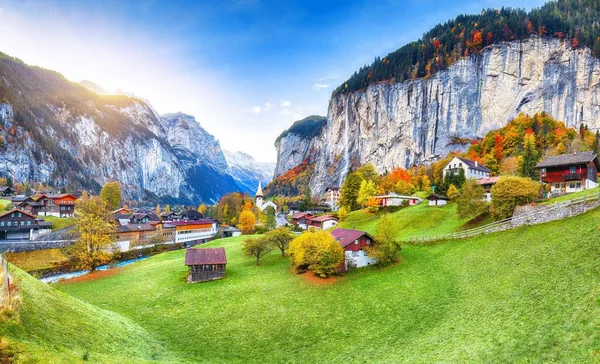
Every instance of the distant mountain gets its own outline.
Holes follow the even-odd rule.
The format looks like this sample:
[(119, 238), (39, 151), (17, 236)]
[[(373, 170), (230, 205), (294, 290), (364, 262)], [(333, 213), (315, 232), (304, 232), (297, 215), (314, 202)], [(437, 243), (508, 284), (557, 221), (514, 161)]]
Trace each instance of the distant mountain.
[(272, 179), (275, 168), (275, 163), (268, 163), (256, 162), (253, 157), (240, 151), (232, 152), (225, 150), (224, 154), (228, 164), (228, 174), (232, 176), (244, 192), (247, 192), (252, 195), (256, 192), (259, 180), (265, 187)]
[(99, 94), (105, 94), (103, 95), (112, 94), (109, 92), (99, 85), (91, 81), (87, 80), (83, 80), (79, 82), (79, 84), (90, 90)]
[(106, 181), (119, 180), (127, 199), (148, 199), (195, 204), (202, 202), (214, 202), (226, 193), (240, 190), (234, 179), (227, 174), (227, 163), (218, 142), (189, 115), (181, 114), (158, 115), (147, 102), (138, 98), (116, 95), (101, 95), (88, 89), (93, 83), (85, 82), (86, 86), (68, 81), (59, 73), (27, 65), (19, 60), (0, 53), (0, 176), (11, 176), (15, 182), (41, 182), (66, 190), (85, 188), (96, 192)]

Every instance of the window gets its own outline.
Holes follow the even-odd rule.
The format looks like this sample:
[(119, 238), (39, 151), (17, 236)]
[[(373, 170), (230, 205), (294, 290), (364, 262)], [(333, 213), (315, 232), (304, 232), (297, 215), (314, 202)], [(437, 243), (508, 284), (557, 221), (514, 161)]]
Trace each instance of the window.
[(575, 166), (571, 166), (569, 169), (569, 173), (571, 174), (575, 174), (576, 172), (576, 168)]
[(359, 243), (358, 240), (355, 240), (354, 243), (356, 245)]
[(5, 223), (2, 221), (0, 222), (0, 226), (4, 226)]
[(462, 168), (462, 163), (459, 163), (459, 167)]
[(353, 251), (352, 254), (353, 257), (358, 257), (358, 255), (359, 255), (357, 251)]
[(542, 176), (546, 176), (546, 168), (542, 168), (541, 170), (541, 174)]
[(581, 188), (581, 182), (577, 182), (576, 185), (576, 187), (577, 189)]
[(575, 187), (575, 183), (571, 182), (569, 184), (569, 188), (574, 189)]
[(362, 250), (364, 256), (368, 256), (368, 254), (366, 250)]

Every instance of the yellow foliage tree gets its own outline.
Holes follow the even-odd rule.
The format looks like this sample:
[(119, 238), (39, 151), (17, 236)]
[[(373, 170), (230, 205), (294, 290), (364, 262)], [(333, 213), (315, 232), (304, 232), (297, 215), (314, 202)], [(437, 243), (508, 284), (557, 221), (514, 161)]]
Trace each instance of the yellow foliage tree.
[(243, 234), (249, 234), (253, 233), (257, 221), (256, 217), (252, 211), (246, 209), (241, 212), (238, 220), (237, 227), (241, 230)]
[(107, 204), (109, 210), (114, 210), (118, 209), (122, 198), (121, 193), (121, 189), (120, 185), (118, 181), (110, 182), (105, 184), (102, 188), (100, 192), (100, 196)]
[(450, 184), (447, 191), (447, 196), (450, 200), (454, 200), (459, 197), (460, 193), (459, 191), (454, 184)]
[(207, 207), (203, 202), (198, 208), (198, 210), (196, 210), (204, 216), (206, 215)]
[(344, 261), (344, 253), (339, 243), (326, 231), (308, 231), (296, 238), (290, 243), (289, 252), (292, 261), (292, 265), (297, 269), (307, 269), (312, 270), (317, 276), (326, 277), (335, 274), (338, 268)]
[(113, 242), (113, 235), (116, 231), (112, 216), (106, 202), (101, 197), (90, 197), (83, 195), (77, 202), (75, 210), (75, 214), (77, 217), (76, 228), (80, 238), (69, 248), (69, 253), (76, 267), (82, 269), (89, 269), (93, 271), (100, 265), (107, 263), (111, 257), (111, 253), (109, 245)]

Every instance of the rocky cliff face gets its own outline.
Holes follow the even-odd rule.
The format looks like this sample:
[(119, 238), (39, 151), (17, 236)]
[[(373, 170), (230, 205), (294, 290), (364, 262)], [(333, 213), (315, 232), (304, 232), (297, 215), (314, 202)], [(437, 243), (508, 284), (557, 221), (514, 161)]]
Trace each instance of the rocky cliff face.
[(275, 163), (268, 163), (256, 162), (253, 157), (243, 152), (237, 151), (238, 152), (223, 151), (228, 165), (227, 173), (233, 177), (242, 190), (242, 192), (248, 192), (252, 197), (257, 190), (259, 181), (265, 186), (272, 180), (275, 167)]
[(121, 183), (125, 196), (132, 199), (155, 198), (165, 201), (192, 203), (216, 201), (224, 193), (240, 190), (235, 181), (226, 173), (227, 164), (219, 143), (190, 116), (183, 114), (173, 114), (158, 116), (150, 106), (142, 100), (121, 95), (101, 96), (67, 80), (57, 73), (29, 66), (0, 54), (0, 176), (12, 176), (15, 182), (41, 182), (60, 188), (72, 189), (85, 188), (97, 191), (106, 181), (117, 180)]
[(470, 138), (482, 137), (486, 132), (501, 127), (521, 112), (529, 114), (544, 111), (568, 125), (578, 127), (581, 122), (592, 128), (600, 128), (600, 61), (591, 55), (589, 49), (572, 49), (569, 43), (555, 39), (534, 37), (527, 40), (499, 44), (486, 48), (481, 55), (473, 55), (459, 61), (447, 70), (438, 72), (432, 77), (399, 84), (379, 84), (368, 87), (365, 91), (338, 96), (330, 100), (326, 125), (317, 137), (303, 138), (291, 133), (280, 139), (276, 145), (278, 153), (276, 176), (309, 157), (315, 164), (315, 170), (310, 182), (313, 193), (322, 193), (327, 186), (340, 184), (350, 167), (372, 162), (381, 173), (396, 167), (406, 167), (418, 163), (426, 163), (444, 156), (448, 151), (465, 148), (452, 143), (453, 137)]

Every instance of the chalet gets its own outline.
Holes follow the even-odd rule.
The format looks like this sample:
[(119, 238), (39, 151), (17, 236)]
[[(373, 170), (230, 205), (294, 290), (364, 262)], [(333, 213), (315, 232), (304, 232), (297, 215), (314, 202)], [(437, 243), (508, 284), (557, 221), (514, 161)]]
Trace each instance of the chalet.
[(111, 212), (114, 215), (122, 215), (133, 214), (133, 211), (127, 207), (124, 207), (120, 208)]
[(301, 212), (299, 212), (291, 216), (292, 222), (293, 224), (301, 228), (302, 229), (307, 229), (308, 227), (308, 220), (314, 216), (312, 215), (307, 213)]
[(495, 177), (491, 177), (477, 180), (476, 183), (483, 187), (485, 191), (483, 198), (486, 201), (491, 202), (492, 198), (491, 194), (491, 190), (492, 186), (496, 184), (498, 181), (500, 177), (496, 176)]
[(158, 221), (160, 220), (156, 214), (152, 213), (133, 213), (130, 217), (130, 224), (145, 224), (149, 223), (153, 221)]
[(59, 207), (59, 217), (73, 217), (74, 213), (75, 205), (78, 198), (71, 194), (62, 194), (58, 195), (48, 196), (52, 198)]
[(345, 254), (344, 270), (348, 270), (350, 268), (358, 268), (377, 263), (377, 260), (368, 256), (367, 247), (371, 247), (374, 241), (372, 236), (363, 231), (338, 228), (331, 232), (331, 234), (335, 240), (339, 242)]
[(50, 232), (51, 223), (45, 222), (34, 215), (18, 209), (13, 209), (0, 215), (0, 240), (31, 240), (39, 236)]
[(540, 182), (550, 185), (551, 193), (556, 194), (570, 193), (599, 186), (597, 174), (600, 169), (600, 165), (596, 154), (592, 152), (578, 152), (578, 153), (558, 155), (549, 157), (543, 160), (536, 165), (540, 178)]
[(226, 238), (227, 237), (234, 237), (242, 235), (242, 231), (234, 227), (229, 226), (225, 226), (221, 228), (221, 233), (222, 237)]
[(208, 248), (200, 249), (192, 248), (186, 250), (185, 263), (190, 269), (190, 272), (187, 278), (188, 283), (202, 282), (224, 278), (226, 273), (226, 267), (227, 261), (224, 247), (219, 248)]
[(404, 204), (406, 200), (407, 205), (416, 205), (422, 201), (419, 197), (411, 196), (399, 195), (395, 193), (390, 193), (390, 194), (378, 196), (374, 196), (373, 198), (378, 201), (379, 205), (384, 207), (387, 206), (400, 206)]
[(443, 170), (443, 176), (446, 177), (447, 173), (458, 174), (461, 169), (463, 170), (466, 178), (471, 178), (478, 179), (489, 178), (491, 171), (486, 167), (478, 162), (463, 158), (459, 157), (454, 157), (449, 163)]
[(325, 230), (338, 225), (338, 219), (332, 216), (328, 215), (322, 215), (324, 216), (313, 217), (306, 219), (307, 227), (312, 227), (318, 230)]
[(7, 197), (14, 196), (15, 192), (16, 191), (12, 188), (8, 186), (0, 186), (0, 196), (5, 197)]
[(160, 216), (161, 220), (166, 221), (179, 221), (181, 220), (181, 216), (176, 213), (172, 212), (162, 212)]
[(32, 199), (28, 199), (15, 205), (15, 207), (30, 214), (37, 215), (39, 215), (40, 210), (42, 209), (43, 205), (42, 203), (38, 201), (33, 201)]
[(114, 241), (121, 251), (128, 251), (134, 246), (148, 244), (152, 238), (156, 237), (158, 233), (154, 226), (150, 224), (130, 224), (122, 226), (118, 226)]
[(33, 201), (38, 203), (34, 208), (38, 216), (72, 217), (74, 213), (75, 204), (77, 199), (74, 195), (68, 194), (53, 195), (47, 194), (41, 194), (33, 196)]
[(325, 191), (324, 200), (325, 203), (334, 211), (338, 210), (339, 204), (340, 191), (339, 187), (327, 187)]
[(180, 219), (184, 221), (195, 220), (200, 220), (204, 218), (204, 216), (199, 212), (196, 210), (190, 209), (181, 213), (180, 218)]
[(446, 205), (448, 200), (450, 200), (448, 198), (442, 195), (436, 194), (435, 193), (430, 195), (426, 198), (429, 202), (429, 206), (437, 206)]

